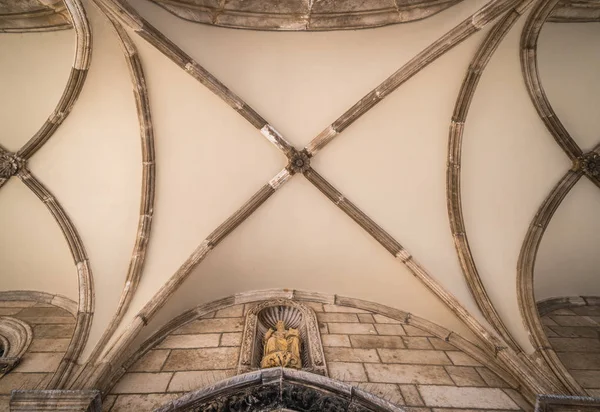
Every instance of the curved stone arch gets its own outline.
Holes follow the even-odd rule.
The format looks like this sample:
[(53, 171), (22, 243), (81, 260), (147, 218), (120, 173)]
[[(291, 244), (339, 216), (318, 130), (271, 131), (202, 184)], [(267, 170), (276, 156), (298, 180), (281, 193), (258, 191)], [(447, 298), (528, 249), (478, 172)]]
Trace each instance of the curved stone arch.
[(323, 376), (296, 370), (280, 368), (273, 368), (251, 372), (222, 381), (212, 386), (189, 393), (162, 406), (156, 412), (185, 411), (225, 411), (238, 412), (247, 411), (251, 405), (252, 410), (271, 411), (287, 410), (343, 412), (348, 411), (381, 412), (401, 412), (405, 410), (356, 387)]
[(104, 393), (109, 393), (111, 389), (121, 378), (130, 367), (150, 350), (162, 342), (166, 337), (177, 329), (212, 312), (241, 304), (250, 304), (273, 299), (286, 299), (302, 302), (313, 302), (345, 306), (377, 313), (398, 321), (402, 324), (416, 327), (441, 339), (465, 353), (502, 378), (509, 386), (526, 391), (526, 386), (521, 382), (522, 376), (514, 377), (507, 371), (494, 352), (482, 347), (443, 327), (407, 312), (376, 303), (343, 296), (293, 290), (278, 289), (270, 290), (246, 292), (238, 294), (197, 306), (172, 319), (146, 340), (138, 347), (126, 349), (112, 362), (103, 365), (106, 369), (105, 376), (97, 376), (93, 386), (100, 389)]
[(16, 366), (29, 347), (33, 339), (33, 333), (31, 327), (25, 322), (16, 318), (3, 315), (0, 319), (0, 342), (2, 345), (3, 353), (0, 357), (0, 377), (9, 372), (15, 366)]

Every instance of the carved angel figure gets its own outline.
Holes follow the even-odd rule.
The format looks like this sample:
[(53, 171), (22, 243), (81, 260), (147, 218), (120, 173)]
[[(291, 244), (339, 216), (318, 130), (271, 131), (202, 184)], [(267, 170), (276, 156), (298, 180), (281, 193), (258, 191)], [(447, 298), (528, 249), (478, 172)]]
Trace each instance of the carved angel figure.
[(287, 367), (300, 369), (302, 367), (300, 353), (300, 339), (299, 330), (292, 328), (286, 329), (283, 321), (279, 320), (276, 324), (276, 329), (271, 328), (265, 333), (264, 340), (264, 351), (261, 363), (261, 368), (282, 367)]

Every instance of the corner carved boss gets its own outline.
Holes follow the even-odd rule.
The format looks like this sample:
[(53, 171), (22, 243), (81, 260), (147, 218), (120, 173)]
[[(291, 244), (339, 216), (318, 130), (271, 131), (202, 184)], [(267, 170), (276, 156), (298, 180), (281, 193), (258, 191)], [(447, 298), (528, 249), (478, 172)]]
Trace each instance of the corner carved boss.
[(592, 178), (600, 179), (600, 154), (594, 152), (590, 152), (580, 157), (577, 161), (576, 167), (580, 169), (588, 176)]
[(15, 154), (4, 150), (0, 149), (0, 179), (8, 179), (16, 175), (25, 167), (26, 161)]

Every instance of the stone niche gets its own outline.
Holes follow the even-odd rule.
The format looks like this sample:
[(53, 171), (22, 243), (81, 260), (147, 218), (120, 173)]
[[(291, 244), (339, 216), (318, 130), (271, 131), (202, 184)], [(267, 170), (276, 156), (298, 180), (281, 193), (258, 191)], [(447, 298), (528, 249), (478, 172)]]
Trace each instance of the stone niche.
[(246, 315), (245, 324), (239, 361), (238, 373), (244, 373), (260, 369), (265, 347), (264, 338), (269, 329), (275, 329), (278, 321), (283, 321), (286, 329), (292, 328), (298, 330), (300, 339), (300, 356), (302, 363), (301, 370), (327, 376), (327, 371), (321, 338), (315, 313), (311, 308), (301, 303), (287, 299), (273, 299), (258, 303), (249, 309)]

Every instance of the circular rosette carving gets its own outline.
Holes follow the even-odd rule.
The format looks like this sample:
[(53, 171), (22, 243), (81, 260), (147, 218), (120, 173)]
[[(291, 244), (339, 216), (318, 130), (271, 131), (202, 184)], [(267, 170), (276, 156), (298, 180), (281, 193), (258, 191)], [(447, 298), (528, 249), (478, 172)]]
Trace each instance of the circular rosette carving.
[(600, 154), (593, 152), (588, 154), (581, 157), (579, 162), (580, 166), (584, 173), (591, 177), (600, 178)]
[(288, 166), (289, 170), (295, 173), (303, 173), (307, 171), (310, 167), (310, 158), (305, 151), (300, 151), (302, 152), (297, 152), (292, 155)]
[(0, 178), (7, 179), (15, 175), (20, 171), (23, 166), (24, 162), (15, 155), (10, 153), (0, 153)]

